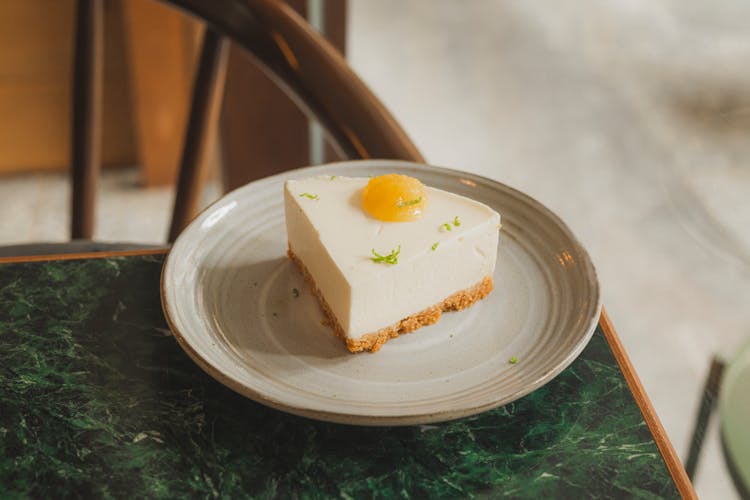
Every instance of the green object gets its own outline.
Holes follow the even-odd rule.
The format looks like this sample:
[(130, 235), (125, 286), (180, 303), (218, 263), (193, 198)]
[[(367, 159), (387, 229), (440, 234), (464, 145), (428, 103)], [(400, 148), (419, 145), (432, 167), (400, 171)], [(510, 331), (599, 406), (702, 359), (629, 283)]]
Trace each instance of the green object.
[(393, 265), (398, 263), (398, 256), (401, 250), (400, 244), (396, 249), (392, 250), (389, 254), (385, 255), (381, 255), (373, 249), (370, 250), (373, 255), (370, 259), (376, 263), (383, 263)]
[(721, 419), (721, 427), (724, 449), (732, 469), (733, 475), (745, 492), (750, 491), (750, 436), (748, 432), (748, 423), (750, 419), (750, 392), (747, 387), (750, 380), (750, 339), (748, 339), (728, 364), (723, 377), (719, 399), (719, 411)]
[(401, 201), (397, 203), (397, 207), (401, 208), (402, 207), (412, 206), (417, 204), (421, 202), (423, 197), (419, 197), (419, 198), (411, 200), (405, 201)]
[(435, 242), (431, 247), (431, 250), (434, 251), (436, 250), (439, 245), (439, 242)]
[(516, 356), (512, 356), (509, 360), (509, 363), (512, 364), (516, 364), (518, 360)]
[(144, 256), (0, 265), (0, 497), (131, 497), (386, 498), (488, 497), (545, 498), (679, 498), (678, 493), (639, 410), (601, 332), (597, 331), (579, 358), (550, 383), (514, 403), (470, 417), (444, 423), (403, 427), (358, 427), (319, 422), (290, 415), (259, 405), (218, 383), (192, 362), (170, 334), (160, 307), (159, 284), (163, 256)]
[(299, 195), (300, 197), (304, 197), (313, 200), (318, 200), (319, 198), (319, 196), (318, 195), (305, 192)]

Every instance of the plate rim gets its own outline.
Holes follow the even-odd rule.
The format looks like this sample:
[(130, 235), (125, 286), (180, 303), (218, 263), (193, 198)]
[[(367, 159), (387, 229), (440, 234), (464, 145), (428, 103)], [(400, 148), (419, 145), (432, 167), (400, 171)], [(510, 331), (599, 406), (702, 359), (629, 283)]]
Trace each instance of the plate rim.
[[(508, 404), (525, 396), (547, 384), (563, 371), (578, 357), (588, 344), (598, 325), (602, 309), (601, 287), (596, 269), (587, 250), (566, 223), (548, 207), (529, 195), (504, 183), (478, 174), (430, 164), (389, 159), (366, 159), (362, 160), (346, 160), (292, 169), (247, 183), (224, 194), (200, 211), (180, 233), (166, 255), (160, 275), (160, 296), (163, 315), (178, 344), (202, 370), (217, 381), (239, 394), (263, 405), (298, 416), (334, 423), (369, 426), (399, 426), (436, 423), (474, 415)], [(506, 396), (482, 404), (440, 411), (405, 415), (367, 415), (298, 407), (271, 397), (227, 375), (201, 356), (186, 339), (178, 327), (170, 311), (170, 304), (167, 298), (167, 275), (175, 250), (188, 232), (204, 214), (210, 211), (221, 202), (252, 185), (259, 186), (272, 183), (279, 179), (334, 167), (341, 167), (348, 165), (365, 167), (372, 166), (399, 168), (424, 168), (455, 177), (474, 179), (486, 185), (496, 185), (510, 192), (520, 200), (537, 208), (554, 222), (567, 236), (584, 258), (584, 273), (595, 297), (595, 305), (586, 323), (580, 329), (585, 332), (563, 360), (532, 382)]]

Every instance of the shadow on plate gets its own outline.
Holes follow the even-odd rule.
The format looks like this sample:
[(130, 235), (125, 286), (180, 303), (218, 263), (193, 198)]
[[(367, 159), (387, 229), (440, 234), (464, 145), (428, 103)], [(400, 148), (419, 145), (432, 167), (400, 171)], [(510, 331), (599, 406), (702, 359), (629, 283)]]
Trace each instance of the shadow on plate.
[(204, 309), (215, 336), (240, 359), (259, 356), (293, 356), (301, 358), (331, 359), (348, 358), (352, 356), (340, 339), (335, 336), (331, 328), (322, 324), (324, 315), (310, 288), (292, 262), (286, 256), (247, 264), (223, 267), (207, 267), (201, 270), (206, 281), (201, 285)]

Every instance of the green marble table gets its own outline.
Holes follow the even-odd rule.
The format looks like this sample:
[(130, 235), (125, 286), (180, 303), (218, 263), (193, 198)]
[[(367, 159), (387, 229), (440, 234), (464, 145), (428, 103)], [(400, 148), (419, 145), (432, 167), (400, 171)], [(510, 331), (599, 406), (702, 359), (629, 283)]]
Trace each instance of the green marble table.
[(382, 428), (346, 426), (319, 422), (274, 411), (233, 393), (200, 370), (172, 339), (162, 314), (158, 287), (163, 255), (134, 256), (0, 264), (0, 497), (143, 497), (376, 498), (442, 497), (679, 498), (678, 488), (601, 330), (597, 331), (582, 355), (551, 383), (516, 402), (476, 416), (436, 425)]

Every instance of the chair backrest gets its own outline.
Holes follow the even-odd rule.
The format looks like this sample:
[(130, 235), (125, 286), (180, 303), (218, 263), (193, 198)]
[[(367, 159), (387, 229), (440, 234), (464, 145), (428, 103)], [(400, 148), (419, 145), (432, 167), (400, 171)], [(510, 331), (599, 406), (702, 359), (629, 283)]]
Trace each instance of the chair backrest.
[[(331, 142), (343, 158), (386, 158), (423, 161), (422, 156), (390, 113), (349, 67), (341, 54), (287, 4), (274, 0), (159, 0), (207, 23), (194, 83), (192, 102), (181, 161), (177, 191), (168, 240), (174, 239), (195, 214), (198, 205), (201, 170), (216, 128), (225, 79), (228, 44), (230, 40), (244, 49), (302, 110), (322, 124)], [(74, 119), (72, 171), (73, 184), (72, 234), (74, 238), (90, 238), (93, 231), (94, 191), (99, 168), (99, 136), (101, 111), (102, 45), (102, 0), (79, 0), (77, 17), (76, 58), (74, 74)]]

